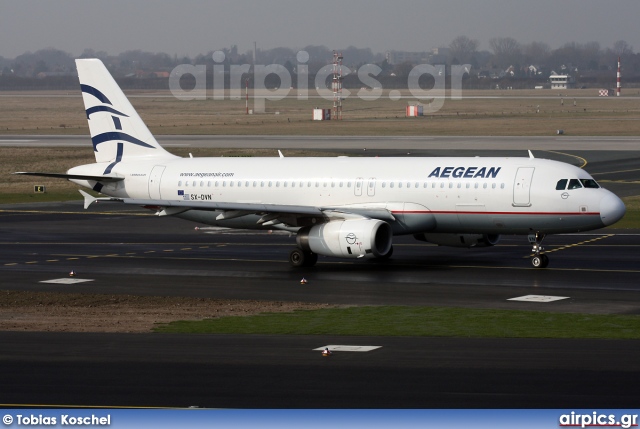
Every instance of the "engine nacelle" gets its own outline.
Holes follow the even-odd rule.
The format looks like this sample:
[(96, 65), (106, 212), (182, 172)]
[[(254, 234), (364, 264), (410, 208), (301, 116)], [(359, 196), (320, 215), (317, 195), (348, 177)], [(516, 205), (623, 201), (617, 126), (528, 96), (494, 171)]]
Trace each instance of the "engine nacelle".
[(392, 243), (392, 227), (384, 221), (371, 219), (354, 219), (352, 220), (337, 220), (315, 226), (302, 228), (298, 231), (296, 240), (301, 249), (321, 255), (349, 258), (370, 258), (383, 257), (391, 251)]
[(418, 240), (444, 246), (457, 247), (464, 247), (468, 248), (473, 247), (489, 247), (498, 243), (500, 239), (500, 234), (462, 234), (440, 233), (425, 233), (423, 234), (415, 234), (414, 237)]

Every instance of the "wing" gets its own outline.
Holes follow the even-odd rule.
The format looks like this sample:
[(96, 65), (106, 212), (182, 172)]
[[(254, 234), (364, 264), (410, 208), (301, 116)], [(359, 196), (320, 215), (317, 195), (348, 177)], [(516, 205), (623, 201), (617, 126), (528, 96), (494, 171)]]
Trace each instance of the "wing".
[(334, 219), (365, 218), (377, 219), (387, 221), (395, 221), (394, 217), (390, 211), (384, 208), (358, 207), (320, 207), (297, 205), (290, 205), (251, 203), (240, 203), (201, 201), (159, 200), (149, 199), (115, 198), (95, 198), (83, 191), (79, 191), (85, 197), (85, 208), (89, 207), (93, 202), (106, 201), (114, 201), (156, 209), (159, 216), (175, 215), (190, 210), (213, 211), (220, 211), (221, 213), (217, 215), (216, 220), (231, 219), (253, 214), (261, 216), (256, 224), (266, 226), (281, 223), (293, 226), (300, 226), (300, 219), (315, 219), (327, 222)]

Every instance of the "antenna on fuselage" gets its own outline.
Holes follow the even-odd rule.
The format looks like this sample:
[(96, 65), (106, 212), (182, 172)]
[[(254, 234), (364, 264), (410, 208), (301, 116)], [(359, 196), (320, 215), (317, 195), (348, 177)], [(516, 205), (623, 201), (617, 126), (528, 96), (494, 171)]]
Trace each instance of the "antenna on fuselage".
[(535, 158), (531, 151), (532, 150), (528, 150), (529, 156), (532, 160), (533, 159)]

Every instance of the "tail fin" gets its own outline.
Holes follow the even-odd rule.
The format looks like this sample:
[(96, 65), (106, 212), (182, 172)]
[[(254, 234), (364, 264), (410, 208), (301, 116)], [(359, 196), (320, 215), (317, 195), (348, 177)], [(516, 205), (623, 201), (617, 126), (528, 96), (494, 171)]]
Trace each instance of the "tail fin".
[(101, 61), (97, 59), (78, 59), (76, 62), (84, 104), (88, 121), (96, 159), (98, 163), (107, 162), (111, 163), (109, 170), (114, 165), (122, 160), (135, 157), (170, 158), (175, 157), (160, 146)]

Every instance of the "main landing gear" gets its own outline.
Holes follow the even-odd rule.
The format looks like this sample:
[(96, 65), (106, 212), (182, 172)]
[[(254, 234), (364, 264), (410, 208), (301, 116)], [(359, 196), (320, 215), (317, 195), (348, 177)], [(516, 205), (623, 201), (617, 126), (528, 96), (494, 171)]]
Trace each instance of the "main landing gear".
[(318, 255), (315, 253), (304, 251), (300, 248), (296, 248), (290, 252), (289, 259), (290, 264), (294, 267), (309, 267), (315, 265), (318, 259)]
[(529, 240), (533, 245), (532, 251), (534, 254), (531, 259), (532, 266), (535, 268), (546, 268), (549, 263), (549, 259), (547, 255), (543, 253), (541, 253), (544, 249), (542, 245), (542, 242), (545, 236), (545, 234), (538, 232), (534, 234), (529, 235)]

